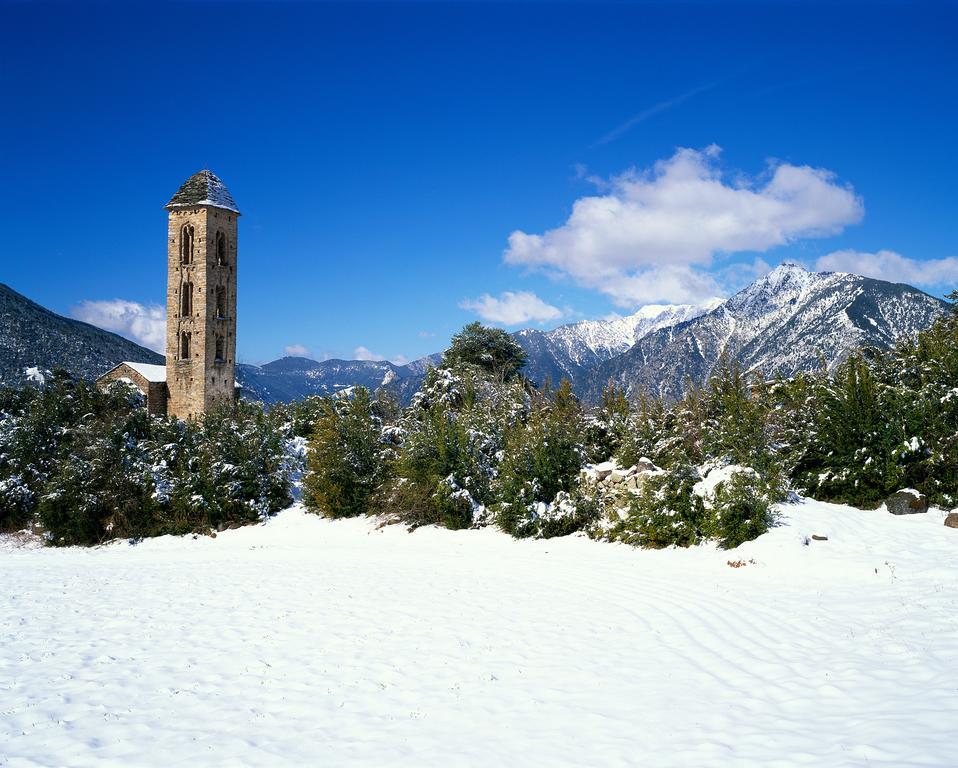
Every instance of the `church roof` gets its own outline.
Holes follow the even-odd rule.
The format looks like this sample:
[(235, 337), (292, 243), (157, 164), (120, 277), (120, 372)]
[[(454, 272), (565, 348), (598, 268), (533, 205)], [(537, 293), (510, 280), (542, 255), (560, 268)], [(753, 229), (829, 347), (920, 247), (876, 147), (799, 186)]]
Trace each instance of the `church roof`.
[(219, 207), (236, 213), (240, 213), (232, 196), (222, 181), (209, 170), (204, 169), (191, 176), (179, 189), (164, 207), (168, 209), (203, 205)]
[(166, 367), (163, 365), (150, 364), (126, 361), (120, 364), (125, 365), (144, 377), (147, 381), (157, 383), (166, 382)]

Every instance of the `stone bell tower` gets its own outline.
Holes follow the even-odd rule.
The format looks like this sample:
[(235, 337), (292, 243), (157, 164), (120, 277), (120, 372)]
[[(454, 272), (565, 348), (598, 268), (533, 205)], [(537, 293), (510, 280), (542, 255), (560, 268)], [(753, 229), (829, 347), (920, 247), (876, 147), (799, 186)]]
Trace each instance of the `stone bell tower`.
[(235, 403), (237, 248), (237, 221), (240, 214), (232, 197), (223, 182), (209, 170), (202, 170), (189, 178), (164, 207), (169, 212), (166, 373), (169, 415), (184, 419), (195, 417), (222, 403)]

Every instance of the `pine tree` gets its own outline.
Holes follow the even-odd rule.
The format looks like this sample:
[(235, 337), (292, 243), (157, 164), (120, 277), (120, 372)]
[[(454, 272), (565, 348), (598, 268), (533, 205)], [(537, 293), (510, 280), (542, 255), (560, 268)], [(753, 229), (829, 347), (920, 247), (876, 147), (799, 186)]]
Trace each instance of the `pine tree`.
[[(501, 528), (515, 536), (531, 536), (542, 532), (539, 512), (540, 506), (554, 503), (560, 494), (572, 494), (576, 489), (577, 479), (585, 458), (582, 408), (572, 391), (569, 379), (563, 379), (557, 391), (545, 393), (525, 424), (519, 425), (508, 434), (495, 490), (498, 501), (496, 519)], [(591, 515), (577, 516), (574, 499), (570, 506), (571, 517), (577, 517), (578, 528), (587, 523)], [(569, 525), (555, 526), (566, 533)]]
[(450, 348), (444, 353), (444, 363), (451, 368), (464, 364), (476, 366), (492, 374), (501, 381), (506, 381), (518, 373), (526, 361), (526, 354), (519, 344), (508, 334), (500, 329), (486, 327), (474, 321), (452, 337)]
[(308, 508), (330, 517), (349, 517), (368, 513), (371, 496), (385, 479), (386, 469), (382, 439), (382, 422), (375, 412), (367, 390), (359, 386), (350, 398), (325, 398), (319, 401), (319, 411), (312, 428), (312, 437), (309, 442), (308, 472), (304, 480), (304, 502)]

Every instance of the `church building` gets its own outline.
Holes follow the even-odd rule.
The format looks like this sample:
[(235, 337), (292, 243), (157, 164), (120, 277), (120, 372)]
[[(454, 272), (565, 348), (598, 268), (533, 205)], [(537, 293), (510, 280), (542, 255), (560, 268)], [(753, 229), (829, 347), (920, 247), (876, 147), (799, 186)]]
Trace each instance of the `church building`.
[(231, 195), (221, 180), (207, 169), (190, 176), (165, 206), (169, 214), (167, 263), (168, 268), (166, 366), (124, 361), (100, 377), (97, 382), (104, 386), (119, 379), (130, 382), (144, 394), (150, 413), (187, 419), (201, 415), (217, 405), (235, 403), (239, 390), (235, 383), (237, 252), (237, 223), (240, 213)]

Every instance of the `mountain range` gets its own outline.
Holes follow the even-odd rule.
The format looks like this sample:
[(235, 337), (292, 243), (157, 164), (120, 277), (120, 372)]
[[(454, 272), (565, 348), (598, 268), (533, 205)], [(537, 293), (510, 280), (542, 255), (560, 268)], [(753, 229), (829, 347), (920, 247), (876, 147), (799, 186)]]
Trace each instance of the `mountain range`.
[[(584, 402), (597, 403), (603, 387), (611, 380), (633, 397), (646, 390), (670, 398), (679, 397), (689, 381), (703, 382), (722, 358), (738, 360), (745, 369), (783, 375), (837, 364), (854, 349), (868, 346), (885, 347), (930, 325), (945, 312), (948, 304), (912, 287), (844, 273), (811, 272), (796, 264), (783, 264), (726, 300), (715, 299), (700, 305), (649, 305), (626, 317), (577, 322), (546, 331), (525, 328), (512, 334), (529, 356), (523, 373), (537, 384), (568, 378)], [(51, 312), (0, 284), (0, 383), (19, 383), (28, 377), (27, 370), (66, 367), (82, 377), (94, 377), (123, 360), (162, 363), (162, 356), (110, 332)], [(236, 376), (246, 396), (266, 402), (287, 401), (309, 395), (330, 395), (359, 385), (374, 390), (384, 386), (405, 404), (419, 386), (427, 369), (442, 360), (438, 353), (402, 366), (383, 361), (319, 360), (290, 356), (262, 365), (238, 364)]]
[(855, 349), (867, 347), (887, 348), (900, 338), (913, 335), (934, 323), (947, 309), (947, 303), (910, 286), (840, 272), (811, 272), (798, 265), (784, 263), (708, 312), (690, 320), (656, 330), (642, 337), (627, 351), (594, 367), (587, 376), (575, 382), (577, 392), (587, 401), (596, 401), (606, 383), (612, 381), (633, 397), (643, 390), (669, 398), (681, 396), (689, 381), (704, 382), (721, 358), (739, 361), (745, 370), (759, 371), (766, 375), (789, 375), (826, 366), (831, 369)]

